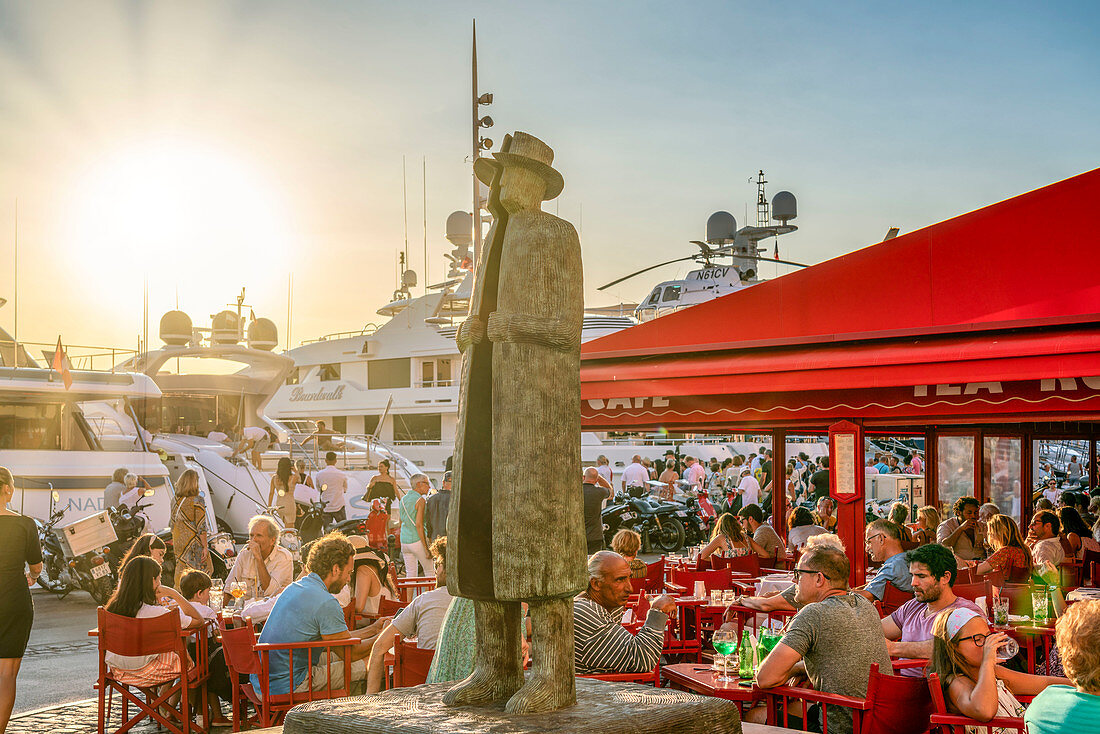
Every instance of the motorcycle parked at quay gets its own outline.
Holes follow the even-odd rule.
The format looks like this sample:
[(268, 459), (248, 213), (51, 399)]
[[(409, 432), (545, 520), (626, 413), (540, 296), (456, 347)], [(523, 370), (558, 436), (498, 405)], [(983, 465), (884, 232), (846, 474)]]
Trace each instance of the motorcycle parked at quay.
[(617, 531), (624, 528), (635, 531), (642, 537), (643, 549), (654, 543), (665, 552), (673, 552), (682, 548), (685, 540), (684, 521), (688, 520), (688, 512), (682, 504), (663, 502), (649, 498), (647, 487), (628, 487), (626, 492), (618, 492), (602, 512), (606, 547), (610, 547), (612, 539)]
[(690, 488), (690, 484), (683, 482), (684, 486), (685, 498), (683, 503), (688, 515), (684, 522), (685, 534), (685, 545), (692, 546), (708, 543), (718, 513), (710, 502), (708, 490), (697, 490)]
[(60, 495), (54, 490), (52, 494), (50, 518), (46, 521), (34, 520), (38, 529), (40, 545), (42, 550), (43, 564), (38, 580), (39, 586), (62, 598), (75, 588), (65, 560), (63, 547), (53, 529), (64, 516), (64, 510), (52, 508)]

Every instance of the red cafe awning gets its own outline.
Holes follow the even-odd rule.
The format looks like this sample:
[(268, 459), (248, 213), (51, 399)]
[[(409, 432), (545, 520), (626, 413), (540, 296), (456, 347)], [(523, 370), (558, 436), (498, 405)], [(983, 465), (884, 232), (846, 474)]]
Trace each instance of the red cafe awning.
[[(1019, 416), (1066, 419), (1097, 415), (1091, 377), (1100, 373), (1100, 279), (1088, 264), (1100, 241), (1100, 173), (1099, 169), (1073, 178), (585, 344), (582, 351), (582, 421), (590, 429), (664, 426), (683, 430), (739, 424), (825, 425), (831, 419), (857, 417), (898, 424), (910, 420), (989, 420)], [(1039, 242), (1058, 243), (1058, 251), (1037, 256)], [(1050, 212), (1073, 213), (1053, 219)]]

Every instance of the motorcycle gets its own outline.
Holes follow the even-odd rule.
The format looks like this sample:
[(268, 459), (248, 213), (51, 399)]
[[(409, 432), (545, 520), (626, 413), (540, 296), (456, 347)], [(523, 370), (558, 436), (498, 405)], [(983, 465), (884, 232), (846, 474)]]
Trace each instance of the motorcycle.
[(64, 515), (64, 509), (53, 510), (53, 503), (59, 499), (59, 494), (52, 490), (50, 519), (45, 522), (35, 519), (39, 534), (40, 546), (42, 550), (43, 566), (38, 579), (39, 586), (51, 592), (59, 598), (64, 598), (74, 587), (72, 578), (65, 562), (62, 544), (53, 529)]
[(707, 543), (716, 520), (717, 514), (709, 499), (709, 493), (705, 490), (687, 490), (684, 505), (688, 515), (684, 523), (685, 529), (685, 543), (690, 546)]
[(295, 522), (295, 526), (302, 545), (312, 542), (323, 535), (324, 529), (323, 504), (319, 501), (312, 501), (308, 502), (296, 502), (297, 510), (297, 516)]
[(618, 492), (602, 513), (606, 545), (610, 547), (612, 538), (618, 530), (625, 528), (638, 533), (642, 538), (644, 548), (654, 543), (667, 553), (682, 549), (685, 539), (684, 521), (688, 520), (688, 512), (684, 506), (677, 503), (666, 503), (649, 499), (646, 487), (631, 487), (625, 492)]

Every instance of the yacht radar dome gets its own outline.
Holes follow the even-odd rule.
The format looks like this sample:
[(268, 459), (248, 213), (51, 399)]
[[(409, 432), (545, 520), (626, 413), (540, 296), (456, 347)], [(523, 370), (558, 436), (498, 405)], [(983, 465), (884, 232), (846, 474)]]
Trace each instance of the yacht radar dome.
[(737, 227), (735, 218), (729, 212), (723, 211), (719, 211), (712, 214), (708, 219), (706, 225), (706, 241), (710, 244), (720, 244), (733, 242), (736, 236)]
[(174, 309), (164, 314), (160, 320), (159, 334), (162, 341), (169, 346), (185, 346), (192, 341), (192, 321), (186, 313)]
[(240, 319), (234, 311), (225, 310), (212, 317), (211, 339), (214, 343), (224, 345), (237, 344), (240, 340)]
[(472, 215), (464, 211), (455, 211), (448, 216), (446, 223), (446, 239), (453, 244), (457, 246), (468, 246), (472, 244)]
[(772, 218), (785, 224), (789, 221), (797, 217), (797, 205), (795, 196), (790, 191), (780, 191), (773, 197), (771, 205), (772, 208), (771, 213)]
[(416, 286), (417, 282), (417, 273), (410, 269), (409, 270), (405, 270), (402, 276), (402, 286), (405, 290)]
[(274, 350), (278, 343), (277, 327), (272, 320), (265, 318), (257, 318), (250, 322), (247, 331), (248, 344), (251, 348), (269, 351)]

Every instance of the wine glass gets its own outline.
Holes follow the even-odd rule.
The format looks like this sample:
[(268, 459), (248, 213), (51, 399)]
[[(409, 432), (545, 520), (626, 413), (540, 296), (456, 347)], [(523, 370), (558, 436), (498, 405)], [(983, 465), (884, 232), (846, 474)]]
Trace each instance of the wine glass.
[(239, 611), (243, 609), (242, 600), (246, 591), (246, 583), (238, 581), (234, 581), (229, 584), (229, 594), (234, 597), (235, 603), (235, 608)]
[(721, 682), (728, 682), (738, 680), (728, 675), (729, 658), (736, 651), (738, 639), (734, 631), (720, 629), (714, 632), (712, 639), (712, 644), (716, 652), (714, 665), (719, 672), (717, 680)]

